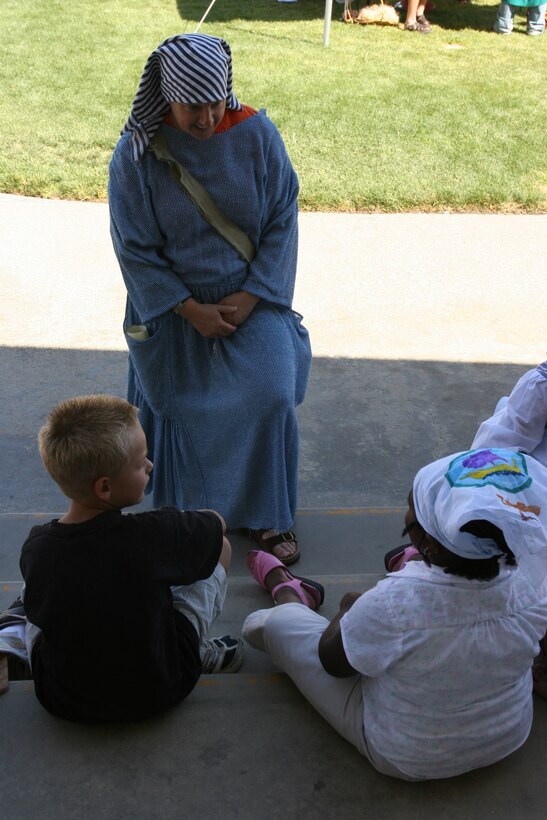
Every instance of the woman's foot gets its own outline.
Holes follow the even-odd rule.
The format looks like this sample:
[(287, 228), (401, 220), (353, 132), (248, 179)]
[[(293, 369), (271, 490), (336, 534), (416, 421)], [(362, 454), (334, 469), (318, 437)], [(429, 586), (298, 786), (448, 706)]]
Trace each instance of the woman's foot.
[(275, 529), (249, 529), (248, 532), (250, 538), (264, 551), (273, 555), (286, 566), (293, 564), (300, 558), (300, 553), (296, 537), (293, 532), (289, 531), (281, 532)]
[(259, 584), (270, 593), (275, 604), (294, 603), (300, 603), (314, 610), (322, 604), (324, 599), (324, 588), (318, 582), (292, 575), (275, 556), (261, 551), (255, 550), (248, 553), (247, 564), (250, 571)]

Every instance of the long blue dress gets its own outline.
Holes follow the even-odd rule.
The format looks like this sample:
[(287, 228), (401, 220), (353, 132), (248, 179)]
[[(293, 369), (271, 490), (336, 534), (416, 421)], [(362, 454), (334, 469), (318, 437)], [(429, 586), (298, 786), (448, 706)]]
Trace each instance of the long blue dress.
[[(229, 527), (288, 528), (293, 523), (296, 505), (298, 438), (295, 408), (304, 398), (311, 357), (308, 334), (291, 307), (297, 260), (297, 179), (279, 133), (263, 110), (204, 142), (166, 125), (161, 126), (172, 155), (202, 183), (224, 213), (244, 230), (258, 250), (250, 265), (208, 224), (171, 177), (168, 167), (147, 151), (139, 163), (131, 158), (129, 133), (120, 138), (110, 165), (109, 195), (113, 244), (128, 292), (124, 330), (135, 324), (147, 326), (149, 338), (138, 342), (126, 335), (129, 351), (128, 399), (138, 407), (154, 467), (151, 481), (154, 506), (175, 505), (181, 508), (214, 508), (224, 516)], [(227, 338), (206, 339), (171, 309), (189, 295), (203, 303), (216, 303), (227, 295), (243, 289), (261, 298), (243, 325)]]

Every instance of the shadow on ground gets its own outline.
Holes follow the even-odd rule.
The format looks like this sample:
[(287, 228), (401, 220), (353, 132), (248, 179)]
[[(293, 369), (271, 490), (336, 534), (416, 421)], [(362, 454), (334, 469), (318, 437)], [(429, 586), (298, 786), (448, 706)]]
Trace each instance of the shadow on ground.
[[(239, 21), (258, 22), (276, 22), (310, 21), (324, 18), (326, 4), (321, 0), (299, 0), (293, 3), (276, 2), (275, 0), (253, 0), (243, 3), (238, 0), (217, 0), (206, 19), (210, 25)], [(428, 15), (433, 25), (444, 29), (453, 30), (469, 29), (491, 31), (498, 3), (494, 1), (491, 5), (462, 4), (454, 0), (441, 0)], [(187, 24), (184, 28), (192, 32), (196, 26), (190, 25), (190, 21), (198, 23), (205, 11), (209, 3), (198, 0), (177, 0), (177, 8), (182, 21)], [(337, 25), (342, 15), (343, 6), (333, 2), (332, 23)], [(353, 0), (352, 7), (356, 10), (368, 4), (366, 0)], [(356, 36), (360, 36), (360, 26), (355, 26)], [(405, 11), (400, 12), (402, 22), (405, 18)], [(265, 36), (263, 32), (257, 32), (257, 36)], [(395, 0), (389, 0), (391, 5), (395, 5)], [(371, 3), (379, 0), (370, 0)]]
[[(325, 10), (325, 3), (321, 0), (300, 0), (292, 3), (276, 2), (276, 0), (249, 0), (243, 3), (238, 0), (217, 0), (206, 18), (208, 24), (224, 23), (232, 21), (291, 22), (297, 20), (306, 21), (323, 18)], [(200, 21), (209, 4), (209, 0), (175, 0), (180, 17), (184, 21)], [(333, 1), (333, 8), (341, 8), (337, 4)], [(194, 29), (188, 26), (189, 31)], [(333, 17), (337, 12), (333, 11)]]
[[(468, 448), (480, 421), (491, 413), (498, 397), (508, 392), (527, 366), (398, 360), (392, 361), (339, 358), (314, 358), (306, 400), (299, 410), (301, 438), (299, 508), (403, 506), (414, 474), (420, 466), (446, 454)], [(125, 394), (127, 355), (123, 352), (2, 347), (0, 351), (0, 384), (3, 402), (0, 436), (4, 460), (3, 483), (0, 512), (50, 512), (64, 509), (65, 500), (42, 469), (36, 446), (36, 435), (48, 411), (61, 399), (81, 394), (105, 392), (121, 396)]]

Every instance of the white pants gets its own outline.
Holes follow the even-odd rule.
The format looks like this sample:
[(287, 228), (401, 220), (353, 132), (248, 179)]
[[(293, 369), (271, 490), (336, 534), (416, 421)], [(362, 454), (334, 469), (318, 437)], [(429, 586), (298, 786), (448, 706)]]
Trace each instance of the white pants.
[(319, 640), (329, 622), (317, 613), (298, 603), (291, 603), (251, 613), (244, 622), (242, 630), (243, 637), (255, 648), (268, 653), (275, 664), (287, 674), (310, 703), (336, 731), (353, 745), (379, 772), (402, 779), (409, 779), (371, 747), (365, 737), (362, 680), (359, 674), (345, 678), (339, 678), (329, 675), (324, 669), (319, 659), (318, 650)]

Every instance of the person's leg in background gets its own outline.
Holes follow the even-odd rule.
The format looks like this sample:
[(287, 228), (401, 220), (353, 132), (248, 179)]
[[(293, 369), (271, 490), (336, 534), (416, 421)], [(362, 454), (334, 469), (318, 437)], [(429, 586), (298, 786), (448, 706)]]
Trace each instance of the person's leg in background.
[(498, 8), (497, 15), (493, 28), (496, 33), (504, 35), (509, 35), (512, 33), (514, 20), (515, 8), (506, 2), (501, 2)]
[(408, 0), (405, 24), (404, 28), (408, 31), (417, 31), (424, 34), (430, 33), (431, 30), (431, 26), (429, 22), (425, 17), (425, 10), (426, 0)]
[(545, 18), (547, 3), (542, 4), (537, 6), (529, 7), (527, 14), (527, 35), (536, 36), (543, 34), (545, 27)]

